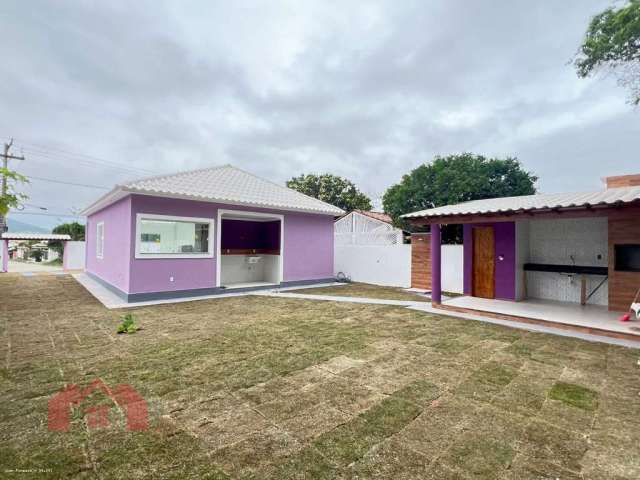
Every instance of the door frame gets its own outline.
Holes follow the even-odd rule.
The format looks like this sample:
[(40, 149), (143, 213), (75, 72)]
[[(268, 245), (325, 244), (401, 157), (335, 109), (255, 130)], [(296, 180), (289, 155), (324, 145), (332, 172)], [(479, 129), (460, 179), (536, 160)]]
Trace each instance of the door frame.
[[(496, 252), (495, 231), (495, 227), (492, 225), (474, 225), (471, 230), (472, 233), (471, 238), (472, 261), (471, 274), (471, 295), (474, 297), (481, 298), (496, 299)], [(477, 229), (489, 229), (492, 231), (493, 241), (492, 250), (493, 248), (493, 259), (492, 268), (493, 272), (492, 277), (493, 282), (492, 289), (492, 297), (481, 297), (476, 295), (476, 272), (475, 268), (476, 264), (476, 252), (475, 237)]]
[(283, 271), (284, 269), (284, 215), (242, 210), (222, 209), (218, 209), (217, 214), (216, 243), (215, 250), (216, 276), (215, 283), (216, 287), (221, 287), (221, 265), (222, 261), (221, 248), (222, 220), (224, 215), (232, 219), (251, 221), (252, 218), (264, 220), (269, 218), (280, 221), (280, 233), (279, 266), (279, 284), (284, 281)]

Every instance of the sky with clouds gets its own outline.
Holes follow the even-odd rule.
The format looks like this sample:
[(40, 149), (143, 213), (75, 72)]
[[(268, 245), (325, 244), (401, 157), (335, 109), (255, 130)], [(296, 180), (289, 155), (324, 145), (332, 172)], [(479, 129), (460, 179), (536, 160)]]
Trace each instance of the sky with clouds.
[[(613, 3), (609, 0), (361, 1), (126, 1), (4, 1), (0, 6), (3, 40), (0, 44), (0, 106), (0, 141), (15, 137), (14, 154), (24, 153), (26, 160), (11, 165), (32, 178), (25, 212), (46, 206), (49, 214), (67, 214), (92, 202), (114, 184), (137, 177), (230, 163), (282, 184), (294, 174), (329, 172), (347, 177), (376, 200), (405, 173), (439, 155), (468, 151), (493, 156), (517, 156), (526, 168), (539, 176), (538, 189), (545, 192), (599, 189), (601, 176), (639, 172), (640, 112), (627, 103), (627, 93), (609, 76), (579, 80), (570, 64), (592, 16)], [(62, 218), (19, 214), (12, 218), (42, 226), (56, 225)], [(43, 179), (94, 186), (88, 187), (51, 182)]]

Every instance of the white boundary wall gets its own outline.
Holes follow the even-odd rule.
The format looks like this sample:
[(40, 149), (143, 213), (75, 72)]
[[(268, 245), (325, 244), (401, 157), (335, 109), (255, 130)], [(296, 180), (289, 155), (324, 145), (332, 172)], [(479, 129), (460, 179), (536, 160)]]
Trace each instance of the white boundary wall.
[(389, 286), (410, 287), (411, 279), (411, 245), (407, 244), (399, 245), (334, 245), (334, 270), (335, 274), (342, 272), (354, 281)]
[(464, 254), (463, 245), (441, 245), (441, 287), (443, 291), (462, 294), (464, 286), (463, 274)]
[[(334, 245), (334, 274), (342, 272), (354, 281), (387, 286), (394, 286), (407, 288), (411, 287), (411, 245), (407, 244), (399, 245)], [(463, 293), (463, 245), (442, 245), (442, 290), (457, 293)]]
[(63, 259), (63, 265), (65, 270), (84, 270), (85, 266), (85, 241), (67, 241), (65, 243)]

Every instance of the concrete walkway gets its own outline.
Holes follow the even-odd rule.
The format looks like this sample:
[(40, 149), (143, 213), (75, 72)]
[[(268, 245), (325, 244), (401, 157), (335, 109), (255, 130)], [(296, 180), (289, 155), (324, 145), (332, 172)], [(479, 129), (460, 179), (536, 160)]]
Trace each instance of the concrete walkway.
[[(388, 305), (410, 307), (425, 302), (415, 301), (408, 301), (385, 299), (380, 299), (361, 297), (338, 296), (309, 294), (291, 293), (288, 288), (288, 291), (268, 290), (262, 291), (250, 292), (251, 295), (268, 296), (284, 298), (294, 298), (311, 300), (326, 301), (343, 302), (367, 304), (371, 304)], [(309, 288), (309, 286), (297, 287), (298, 288)]]

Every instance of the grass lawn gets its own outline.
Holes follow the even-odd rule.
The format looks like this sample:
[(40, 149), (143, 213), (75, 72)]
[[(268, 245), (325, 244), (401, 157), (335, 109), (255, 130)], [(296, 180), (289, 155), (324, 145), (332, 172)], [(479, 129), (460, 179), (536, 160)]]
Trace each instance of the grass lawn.
[(393, 287), (385, 287), (364, 283), (353, 282), (349, 284), (301, 289), (292, 290), (293, 293), (298, 293), (322, 295), (341, 296), (361, 297), (392, 300), (396, 300), (424, 302), (431, 300), (427, 297), (415, 293), (409, 292), (401, 288)]
[[(115, 335), (123, 311), (107, 311), (70, 276), (0, 277), (0, 470), (3, 478), (115, 478), (392, 479), (636, 479), (640, 477), (640, 383), (638, 351), (427, 314), (398, 307), (250, 296), (130, 309), (142, 329), (133, 335)], [(113, 389), (120, 384), (132, 385), (148, 402), (149, 429), (131, 433), (124, 428), (125, 409), (116, 407), (107, 396), (95, 392), (71, 412), (68, 432), (47, 430), (47, 401), (66, 384), (87, 385), (98, 377)]]

